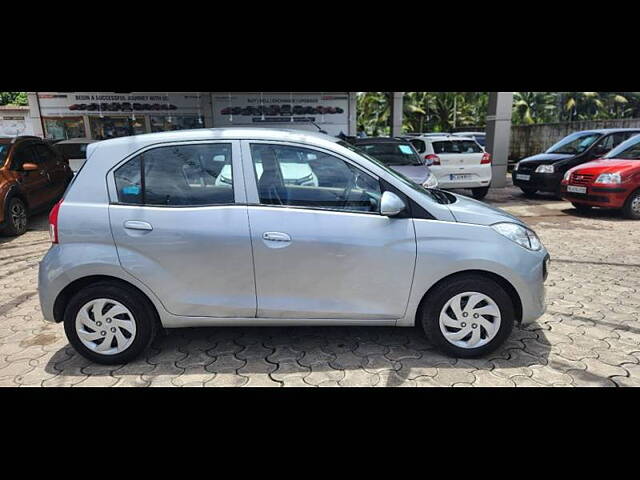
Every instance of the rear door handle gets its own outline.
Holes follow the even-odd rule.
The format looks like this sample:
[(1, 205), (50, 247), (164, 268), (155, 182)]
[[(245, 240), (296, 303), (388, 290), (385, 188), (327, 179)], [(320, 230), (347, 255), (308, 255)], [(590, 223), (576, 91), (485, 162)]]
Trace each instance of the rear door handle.
[(125, 221), (124, 224), (124, 228), (134, 230), (152, 231), (153, 229), (152, 225), (150, 223), (141, 221)]
[(265, 232), (263, 235), (263, 240), (269, 241), (284, 242), (291, 242), (291, 238), (288, 234), (280, 232)]

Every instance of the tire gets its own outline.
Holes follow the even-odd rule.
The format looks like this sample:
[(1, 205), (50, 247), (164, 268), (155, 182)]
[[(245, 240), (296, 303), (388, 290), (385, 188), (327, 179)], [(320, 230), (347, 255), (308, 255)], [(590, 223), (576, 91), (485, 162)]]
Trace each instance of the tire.
[(636, 220), (640, 220), (640, 190), (637, 190), (630, 195), (626, 201), (623, 208), (623, 214), (625, 218)]
[(473, 198), (477, 200), (482, 200), (485, 198), (489, 191), (489, 187), (483, 187), (481, 188), (475, 188), (471, 189)]
[(591, 211), (592, 207), (591, 205), (576, 203), (572, 202), (573, 207), (579, 212), (582, 213), (587, 213), (587, 212)]
[(19, 197), (13, 197), (8, 200), (5, 212), (5, 225), (3, 233), (10, 236), (18, 236), (23, 234), (27, 231), (28, 223), (28, 211), (24, 202)]
[[(512, 300), (505, 290), (492, 279), (482, 275), (474, 274), (462, 274), (454, 277), (439, 285), (424, 299), (420, 314), (420, 318), (424, 330), (428, 338), (444, 353), (457, 358), (474, 358), (483, 356), (499, 348), (509, 336), (513, 328), (515, 316), (515, 312)], [(445, 314), (451, 319), (456, 320), (457, 316), (449, 304), (459, 298), (468, 305), (471, 300), (469, 293), (480, 294), (494, 303), (484, 301), (477, 303), (479, 309), (485, 307), (499, 312), (499, 316), (482, 314), (474, 320), (474, 309), (469, 310), (469, 321), (462, 317), (456, 324), (458, 328), (449, 328), (441, 325), (441, 314)], [(468, 333), (462, 339), (458, 340), (458, 345), (446, 338), (443, 329), (448, 331), (449, 335)], [(476, 341), (479, 346), (473, 347), (474, 336), (479, 337)], [(490, 324), (493, 329), (493, 335), (487, 328)], [(459, 311), (463, 316), (466, 305)], [(498, 322), (500, 327), (494, 328)]]
[[(64, 329), (69, 342), (80, 355), (96, 363), (111, 365), (128, 363), (145, 351), (153, 340), (157, 332), (159, 323), (154, 307), (146, 297), (132, 288), (126, 288), (114, 282), (100, 282), (84, 288), (73, 296), (65, 309), (64, 318)], [(96, 349), (108, 340), (115, 346), (102, 353)], [(95, 308), (99, 308), (102, 300), (106, 300), (102, 309), (105, 315), (96, 316)], [(107, 314), (117, 308), (122, 312), (122, 306), (128, 313), (115, 313), (111, 319)], [(76, 319), (83, 317), (81, 309), (87, 319), (83, 324)], [(104, 336), (105, 340), (99, 341), (99, 338), (91, 338), (98, 335)], [(80, 328), (85, 338), (84, 342), (80, 337)], [(94, 347), (86, 346), (85, 342)]]
[(520, 187), (520, 188), (525, 196), (528, 197), (532, 197), (536, 195), (537, 189), (522, 187)]

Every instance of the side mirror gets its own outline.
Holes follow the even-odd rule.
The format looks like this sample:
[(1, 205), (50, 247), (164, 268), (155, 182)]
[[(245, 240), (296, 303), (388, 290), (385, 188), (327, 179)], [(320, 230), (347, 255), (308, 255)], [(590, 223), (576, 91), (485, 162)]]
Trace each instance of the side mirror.
[(38, 170), (38, 165), (37, 165), (33, 163), (24, 163), (22, 166), (21, 170), (24, 171), (33, 171)]
[(396, 216), (405, 210), (406, 206), (403, 200), (394, 193), (389, 191), (385, 191), (381, 197), (380, 208), (380, 213), (385, 216), (392, 217)]

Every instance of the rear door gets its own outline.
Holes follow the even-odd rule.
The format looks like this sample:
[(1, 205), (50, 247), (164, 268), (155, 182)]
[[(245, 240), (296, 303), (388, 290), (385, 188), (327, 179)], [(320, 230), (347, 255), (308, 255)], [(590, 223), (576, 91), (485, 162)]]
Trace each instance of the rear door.
[(63, 161), (61, 155), (56, 152), (49, 146), (43, 143), (38, 143), (35, 147), (42, 164), (43, 168), (50, 183), (51, 195), (51, 200), (56, 201), (64, 192), (68, 183), (69, 175), (66, 164)]
[(254, 318), (256, 313), (255, 286), (244, 183), (240, 163), (240, 152), (238, 141), (223, 141), (161, 145), (148, 149), (117, 166), (109, 175), (111, 204), (109, 209), (112, 232), (123, 268), (151, 289), (170, 313), (181, 316), (243, 318)]

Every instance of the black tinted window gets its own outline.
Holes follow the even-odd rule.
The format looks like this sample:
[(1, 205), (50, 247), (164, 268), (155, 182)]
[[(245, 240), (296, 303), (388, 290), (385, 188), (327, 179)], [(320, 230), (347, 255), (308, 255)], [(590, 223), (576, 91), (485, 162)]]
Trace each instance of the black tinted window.
[(424, 141), (422, 140), (411, 140), (410, 142), (414, 147), (417, 151), (419, 153), (424, 153), (426, 150), (426, 146)]
[(116, 170), (115, 178), (119, 201), (123, 203), (165, 206), (196, 206), (234, 203), (231, 148), (231, 144), (187, 145), (156, 148), (143, 153)]

